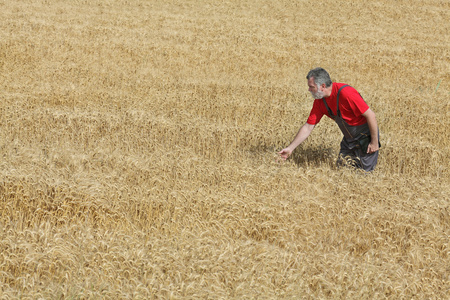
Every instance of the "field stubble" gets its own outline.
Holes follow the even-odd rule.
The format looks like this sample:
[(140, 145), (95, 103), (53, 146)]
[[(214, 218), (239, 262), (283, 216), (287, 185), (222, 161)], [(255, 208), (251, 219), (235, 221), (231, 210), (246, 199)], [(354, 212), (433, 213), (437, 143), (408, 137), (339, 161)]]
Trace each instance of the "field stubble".
[[(7, 1), (1, 4), (0, 169), (0, 265), (2, 298), (298, 298), (442, 298), (448, 293), (449, 191), (449, 102), (448, 3), (428, 0), (417, 4), (380, 1), (362, 4), (357, 1), (341, 2), (331, 18), (315, 18), (311, 12), (320, 8), (318, 2), (300, 1), (223, 3), (143, 1)], [(334, 167), (340, 133), (331, 120), (323, 120), (287, 163), (276, 163), (276, 152), (289, 142), (307, 116), (312, 105), (303, 75), (317, 64), (329, 70), (334, 80), (355, 85), (377, 115), (383, 145), (377, 170), (371, 175)]]

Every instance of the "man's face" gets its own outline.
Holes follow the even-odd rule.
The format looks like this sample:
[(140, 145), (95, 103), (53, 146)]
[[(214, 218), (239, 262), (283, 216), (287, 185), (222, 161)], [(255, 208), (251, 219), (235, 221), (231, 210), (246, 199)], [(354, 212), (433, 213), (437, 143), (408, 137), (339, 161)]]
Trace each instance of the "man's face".
[(308, 79), (308, 85), (309, 89), (308, 89), (314, 99), (320, 99), (324, 97), (324, 94), (321, 87), (315, 84), (314, 79), (314, 77), (310, 77), (312, 78)]

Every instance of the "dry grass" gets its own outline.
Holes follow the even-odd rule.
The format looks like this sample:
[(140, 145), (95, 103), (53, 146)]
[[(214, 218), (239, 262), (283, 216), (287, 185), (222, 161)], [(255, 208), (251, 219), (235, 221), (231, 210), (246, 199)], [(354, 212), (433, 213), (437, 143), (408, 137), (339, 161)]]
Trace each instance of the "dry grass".
[[(173, 298), (238, 298), (444, 299), (449, 292), (449, 139), (450, 52), (449, 3), (445, 1), (253, 1), (34, 1), (7, 1), (0, 2), (0, 265), (0, 299)], [(348, 83), (357, 88), (376, 113), (381, 128), (383, 146), (377, 171), (368, 176), (334, 166), (341, 136), (335, 123), (324, 119), (288, 163), (278, 164), (274, 159), (276, 151), (288, 144), (308, 115), (312, 104), (304, 78), (307, 71), (317, 65), (328, 69), (335, 81)]]

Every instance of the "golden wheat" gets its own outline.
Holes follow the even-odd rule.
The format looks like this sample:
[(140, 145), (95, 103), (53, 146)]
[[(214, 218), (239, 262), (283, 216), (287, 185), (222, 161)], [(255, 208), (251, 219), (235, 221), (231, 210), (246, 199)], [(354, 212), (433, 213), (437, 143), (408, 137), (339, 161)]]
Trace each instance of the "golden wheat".
[[(449, 2), (433, 0), (411, 1), (241, 1), (235, 2), (201, 1), (102, 1), (29, 0), (0, 2), (0, 154), (0, 298), (155, 299), (241, 298), (444, 299), (449, 291), (449, 101)], [(382, 146), (378, 168), (370, 175), (334, 166), (341, 134), (334, 123), (324, 119), (288, 162), (279, 164), (275, 153), (289, 142), (307, 117), (312, 105), (304, 77), (308, 70), (319, 65), (327, 69), (335, 81), (346, 82), (358, 89), (376, 114), (380, 126)]]

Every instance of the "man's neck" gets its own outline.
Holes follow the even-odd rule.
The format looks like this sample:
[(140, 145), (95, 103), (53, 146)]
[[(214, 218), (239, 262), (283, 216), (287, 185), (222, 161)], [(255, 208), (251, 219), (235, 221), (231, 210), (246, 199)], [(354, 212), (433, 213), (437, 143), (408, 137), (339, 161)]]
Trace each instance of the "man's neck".
[(324, 94), (324, 97), (330, 97), (331, 93), (332, 93), (333, 83), (331, 85), (323, 90)]

